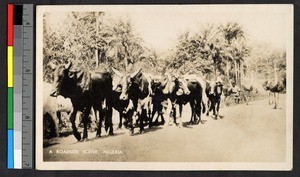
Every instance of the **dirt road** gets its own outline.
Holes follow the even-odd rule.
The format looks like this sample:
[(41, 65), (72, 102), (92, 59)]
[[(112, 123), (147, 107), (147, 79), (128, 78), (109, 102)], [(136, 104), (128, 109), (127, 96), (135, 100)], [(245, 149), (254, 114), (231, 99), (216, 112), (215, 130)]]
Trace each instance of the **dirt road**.
[[(173, 126), (162, 126), (156, 127), (150, 130), (146, 127), (145, 133), (132, 136), (129, 135), (129, 131), (125, 129), (119, 130), (115, 130), (115, 136), (110, 136), (104, 135), (98, 139), (94, 138), (96, 133), (89, 133), (89, 141), (85, 142), (77, 142), (73, 135), (66, 137), (57, 139), (52, 141), (53, 145), (44, 148), (44, 161), (123, 161), (168, 162), (172, 161), (183, 162), (279, 162), (285, 160), (285, 143), (286, 139), (285, 134), (286, 113), (285, 102), (285, 95), (280, 95), (280, 100), (279, 109), (275, 110), (267, 103), (267, 99), (251, 102), (248, 105), (242, 104), (230, 107), (225, 107), (220, 109), (220, 114), (224, 118), (215, 120), (210, 117), (202, 116), (203, 120), (206, 120), (204, 124), (187, 126), (180, 128)], [(188, 121), (190, 116), (190, 111), (188, 106), (184, 108), (183, 121)], [(119, 121), (116, 118), (115, 127)]]

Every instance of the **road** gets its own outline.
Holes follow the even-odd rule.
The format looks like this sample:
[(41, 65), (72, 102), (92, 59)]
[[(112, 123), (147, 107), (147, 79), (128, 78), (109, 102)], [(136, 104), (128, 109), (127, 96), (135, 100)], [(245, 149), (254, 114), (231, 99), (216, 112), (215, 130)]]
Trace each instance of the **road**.
[[(52, 145), (44, 148), (44, 161), (113, 161), (146, 162), (279, 162), (285, 160), (285, 147), (286, 135), (285, 125), (286, 120), (285, 95), (280, 95), (279, 109), (275, 110), (268, 104), (266, 99), (250, 102), (249, 105), (241, 104), (230, 107), (225, 107), (220, 109), (220, 115), (224, 118), (215, 120), (210, 117), (202, 116), (204, 124), (185, 126), (181, 128), (174, 126), (162, 126), (156, 127), (150, 130), (146, 127), (145, 133), (130, 136), (129, 131), (125, 129), (119, 130), (115, 130), (115, 136), (104, 135), (100, 138), (94, 138), (96, 133), (89, 133), (89, 141), (85, 142), (77, 142), (73, 135), (52, 140)], [(187, 105), (184, 109), (184, 114), (183, 121), (188, 121), (190, 116), (190, 111)], [(118, 122), (116, 119), (115, 125), (116, 127)]]

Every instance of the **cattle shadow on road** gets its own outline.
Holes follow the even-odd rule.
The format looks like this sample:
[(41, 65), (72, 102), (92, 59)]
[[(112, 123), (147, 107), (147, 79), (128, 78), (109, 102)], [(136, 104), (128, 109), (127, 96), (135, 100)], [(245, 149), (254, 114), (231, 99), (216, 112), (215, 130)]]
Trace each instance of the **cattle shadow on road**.
[[(208, 118), (214, 120), (224, 119), (226, 117), (223, 115), (218, 115), (220, 116), (216, 119), (217, 118), (213, 115), (209, 115), (211, 116), (205, 116)], [(204, 124), (209, 120), (202, 120), (206, 122)]]
[(206, 124), (208, 120), (202, 120), (198, 123), (194, 123), (192, 124), (191, 125), (189, 121), (181, 123), (183, 124), (181, 125), (185, 128), (189, 128), (192, 129), (193, 127), (203, 125), (201, 124)]
[(114, 133), (114, 135), (104, 134), (106, 135), (101, 135), (101, 137), (94, 137), (87, 139), (89, 140), (85, 142), (91, 142), (99, 140), (104, 140), (102, 139), (110, 138), (118, 136), (125, 134), (125, 132), (116, 132), (118, 133)]
[(191, 124), (188, 122), (182, 122), (182, 126), (183, 128), (187, 128), (192, 129), (194, 125), (197, 125), (195, 124)]
[(51, 142), (51, 140), (46, 141), (44, 140), (43, 144), (43, 148), (45, 148), (53, 146), (59, 144), (58, 142)]
[(159, 131), (157, 130), (161, 130), (164, 128), (157, 126), (152, 127), (150, 130), (150, 128), (144, 129), (144, 132), (142, 133), (138, 132), (140, 131), (136, 129), (134, 134), (130, 135), (133, 136), (138, 136), (149, 133)]

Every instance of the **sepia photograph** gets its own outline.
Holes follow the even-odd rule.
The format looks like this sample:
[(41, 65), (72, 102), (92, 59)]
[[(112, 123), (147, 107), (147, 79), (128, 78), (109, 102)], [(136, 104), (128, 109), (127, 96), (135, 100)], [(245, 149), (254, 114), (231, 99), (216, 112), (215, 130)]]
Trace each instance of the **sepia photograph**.
[(37, 6), (36, 37), (36, 166), (39, 170), (292, 170), (293, 92), (293, 5), (83, 5), (56, 5), (54, 6)]

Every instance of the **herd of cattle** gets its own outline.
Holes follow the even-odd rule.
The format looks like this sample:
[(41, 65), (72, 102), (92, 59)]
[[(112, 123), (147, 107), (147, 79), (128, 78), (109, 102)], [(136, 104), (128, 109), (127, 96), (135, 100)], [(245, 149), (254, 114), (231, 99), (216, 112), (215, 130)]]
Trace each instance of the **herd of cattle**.
[[(118, 127), (122, 128), (122, 118), (125, 119), (124, 124), (133, 134), (136, 127), (139, 128), (139, 132), (142, 133), (146, 124), (150, 128), (156, 124), (153, 121), (155, 115), (164, 122), (166, 115), (171, 117), (175, 124), (182, 126), (181, 120), (183, 105), (189, 103), (191, 110), (190, 124), (197, 124), (202, 123), (201, 118), (201, 114), (206, 112), (207, 116), (212, 111), (216, 120), (219, 116), (219, 109), (223, 87), (221, 83), (214, 81), (204, 81), (195, 75), (174, 76), (166, 73), (164, 76), (155, 76), (145, 73), (140, 69), (132, 73), (124, 73), (112, 68), (112, 72), (100, 71), (87, 71), (73, 67), (70, 61), (66, 64), (52, 65), (54, 80), (52, 84), (44, 83), (44, 103), (43, 107), (44, 115), (49, 114), (53, 119), (57, 137), (59, 133), (60, 111), (70, 112), (70, 120), (72, 127), (73, 134), (78, 141), (85, 140), (88, 138), (88, 125), (90, 121), (89, 117), (92, 110), (95, 112), (94, 117), (99, 116), (96, 136), (100, 138), (103, 124), (105, 131), (110, 135), (114, 135), (112, 122), (113, 108), (119, 112), (120, 121)], [(76, 124), (76, 117), (78, 111), (82, 112), (83, 136), (78, 132)], [(70, 100), (69, 106), (59, 104), (66, 98)], [(179, 116), (175, 115), (178, 107)], [(166, 114), (167, 107), (171, 110)], [(70, 109), (63, 109), (66, 107)]]

